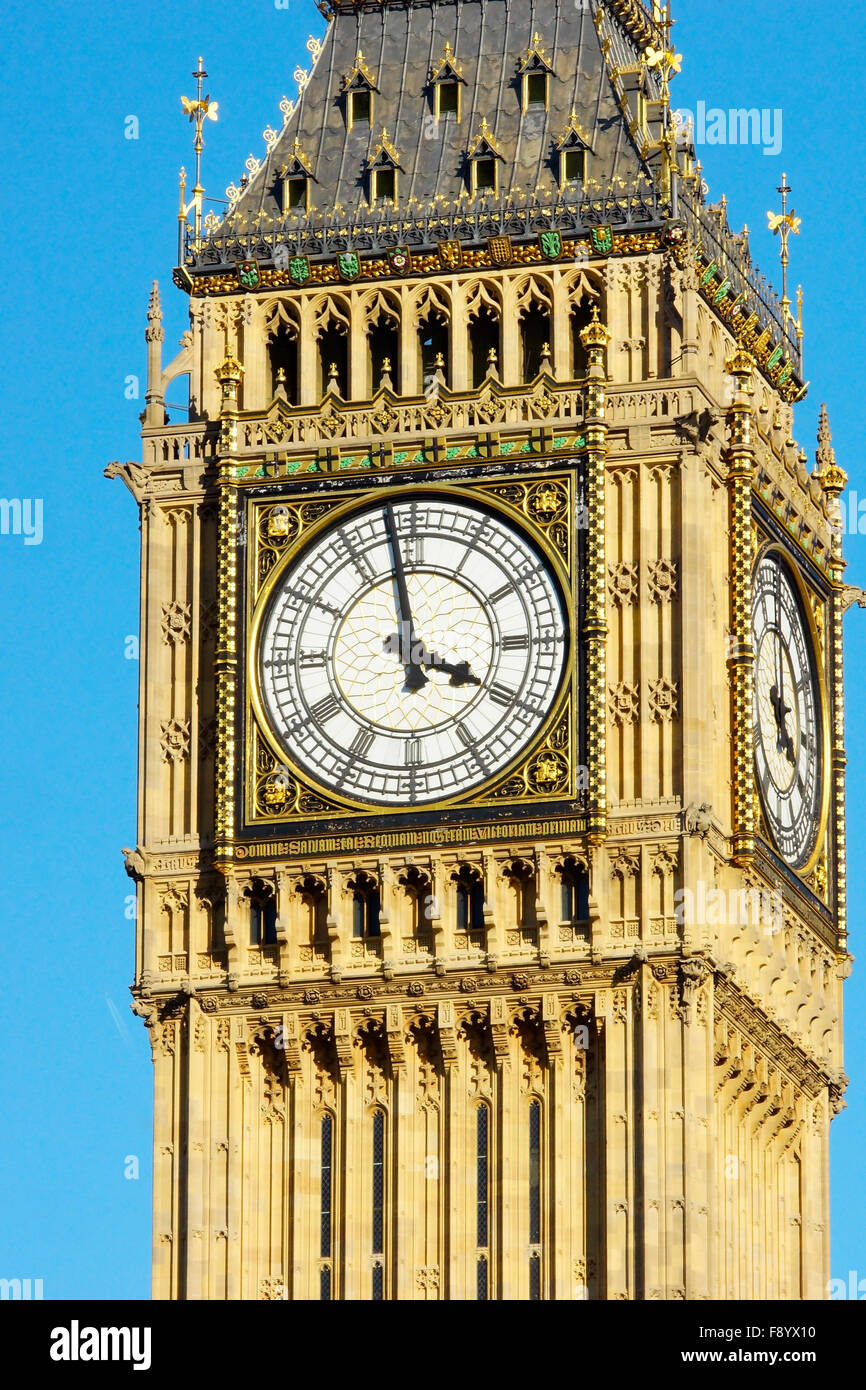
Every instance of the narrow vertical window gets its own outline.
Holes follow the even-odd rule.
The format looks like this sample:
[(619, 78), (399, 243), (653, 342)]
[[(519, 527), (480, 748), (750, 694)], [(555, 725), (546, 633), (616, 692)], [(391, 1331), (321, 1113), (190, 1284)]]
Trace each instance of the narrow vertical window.
[(489, 1261), (489, 1107), (483, 1103), (476, 1111), (476, 1236), (477, 1254), (476, 1277), (477, 1297), (478, 1301), (487, 1301), (489, 1293), (488, 1273)]
[(541, 1297), (541, 1205), (540, 1172), (541, 1110), (540, 1102), (532, 1101), (529, 1108), (529, 1235), (530, 1255), (529, 1278), (531, 1301), (539, 1301)]
[(329, 1115), (325, 1115), (321, 1123), (321, 1248), (320, 1252), (322, 1259), (331, 1259), (331, 1176), (334, 1169), (334, 1119)]
[(384, 1168), (385, 1118), (383, 1113), (379, 1111), (372, 1116), (372, 1250), (373, 1259), (372, 1280), (372, 1301), (382, 1301), (384, 1292), (384, 1272), (382, 1256), (384, 1255)]
[(320, 1301), (330, 1301), (332, 1296), (332, 1226), (333, 1222), (332, 1205), (333, 1181), (333, 1118), (330, 1114), (322, 1117), (321, 1132), (321, 1166), (320, 1233), (320, 1256), (325, 1263), (320, 1267)]

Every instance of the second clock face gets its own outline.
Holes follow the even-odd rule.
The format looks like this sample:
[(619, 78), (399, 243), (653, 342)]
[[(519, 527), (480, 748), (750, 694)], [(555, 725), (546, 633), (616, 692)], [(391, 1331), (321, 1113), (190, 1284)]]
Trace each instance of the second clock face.
[(562, 681), (568, 642), (560, 588), (548, 566), (523, 533), (495, 513), (473, 504), (426, 495), (382, 502), (349, 515), (325, 531), (283, 574), (264, 619), (259, 650), (259, 680), (266, 716), (288, 756), (326, 786), (352, 800), (383, 805), (419, 805), (455, 797), (493, 778), (529, 744), (548, 716)]
[(756, 770), (766, 817), (779, 849), (788, 863), (797, 868), (809, 861), (817, 839), (821, 815), (822, 783), (822, 753), (820, 733), (820, 699), (811, 640), (795, 585), (779, 556), (770, 553), (758, 564), (753, 583), (754, 637), (756, 651), (754, 728)]

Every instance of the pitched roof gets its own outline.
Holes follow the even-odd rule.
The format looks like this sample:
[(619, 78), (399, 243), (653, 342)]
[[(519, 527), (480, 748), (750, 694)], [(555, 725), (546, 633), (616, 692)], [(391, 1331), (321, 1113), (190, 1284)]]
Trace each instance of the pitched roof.
[[(601, 35), (588, 0), (563, 5), (550, 0), (514, 4), (504, 0), (325, 0), (333, 16), (318, 60), (291, 116), (225, 221), (231, 226), (262, 212), (268, 219), (281, 216), (278, 175), (297, 139), (309, 158), (317, 183), (309, 220), (336, 209), (350, 218), (367, 205), (369, 163), (384, 127), (401, 155), (400, 206), (468, 197), (467, 153), (485, 119), (503, 159), (499, 188), (524, 199), (558, 188), (557, 146), (574, 114), (593, 152), (589, 176), (600, 190), (623, 178), (628, 184), (651, 171), (632, 137), (612, 80), (611, 66), (637, 63), (642, 44), (629, 30), (641, 16), (649, 34), (656, 34), (639, 0), (607, 0), (601, 7), (605, 29)], [(432, 78), (447, 55), (448, 44), (462, 76), (461, 117), (434, 118)], [(548, 106), (523, 111), (522, 70), (529, 53), (542, 48), (551, 67)], [(345, 87), (358, 71), (371, 75), (373, 120), (347, 129)]]

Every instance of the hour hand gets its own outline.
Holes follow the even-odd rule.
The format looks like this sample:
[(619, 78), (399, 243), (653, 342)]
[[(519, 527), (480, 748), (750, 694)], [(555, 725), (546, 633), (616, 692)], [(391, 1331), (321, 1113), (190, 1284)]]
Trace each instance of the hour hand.
[(776, 722), (778, 735), (777, 744), (779, 751), (784, 753), (793, 767), (796, 763), (796, 755), (792, 737), (787, 727), (787, 716), (791, 711), (775, 683), (770, 689), (770, 698)]
[(432, 657), (432, 668), (446, 672), (450, 677), (449, 685), (457, 687), (468, 685), (473, 685), (477, 686), (481, 684), (481, 680), (472, 673), (468, 661), (463, 661), (455, 664), (447, 662), (439, 658), (433, 652)]
[(414, 640), (411, 631), (407, 634), (395, 634), (385, 639), (383, 646), (385, 652), (399, 657), (404, 667), (405, 677), (404, 692), (416, 692), (421, 689), (429, 682), (423, 670), (423, 658), (424, 650), (423, 645)]

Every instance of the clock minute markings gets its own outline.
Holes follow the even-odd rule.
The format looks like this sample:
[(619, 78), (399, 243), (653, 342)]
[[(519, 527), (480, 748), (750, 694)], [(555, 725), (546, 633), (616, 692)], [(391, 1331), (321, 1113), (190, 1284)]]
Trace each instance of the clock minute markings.
[(455, 732), (463, 745), (481, 768), (485, 775), (489, 775), (492, 770), (489, 763), (480, 752), (475, 736), (465, 723), (461, 722), (455, 726)]
[(375, 740), (375, 735), (368, 730), (362, 729), (358, 729), (353, 740), (349, 747), (349, 753), (360, 758), (365, 757)]
[(339, 533), (339, 539), (349, 556), (352, 563), (361, 577), (366, 582), (372, 582), (375, 577), (373, 569), (363, 551), (359, 550), (345, 532)]
[(341, 710), (340, 702), (333, 694), (329, 694), (310, 708), (310, 712), (315, 721), (321, 724), (327, 723), (337, 715)]

